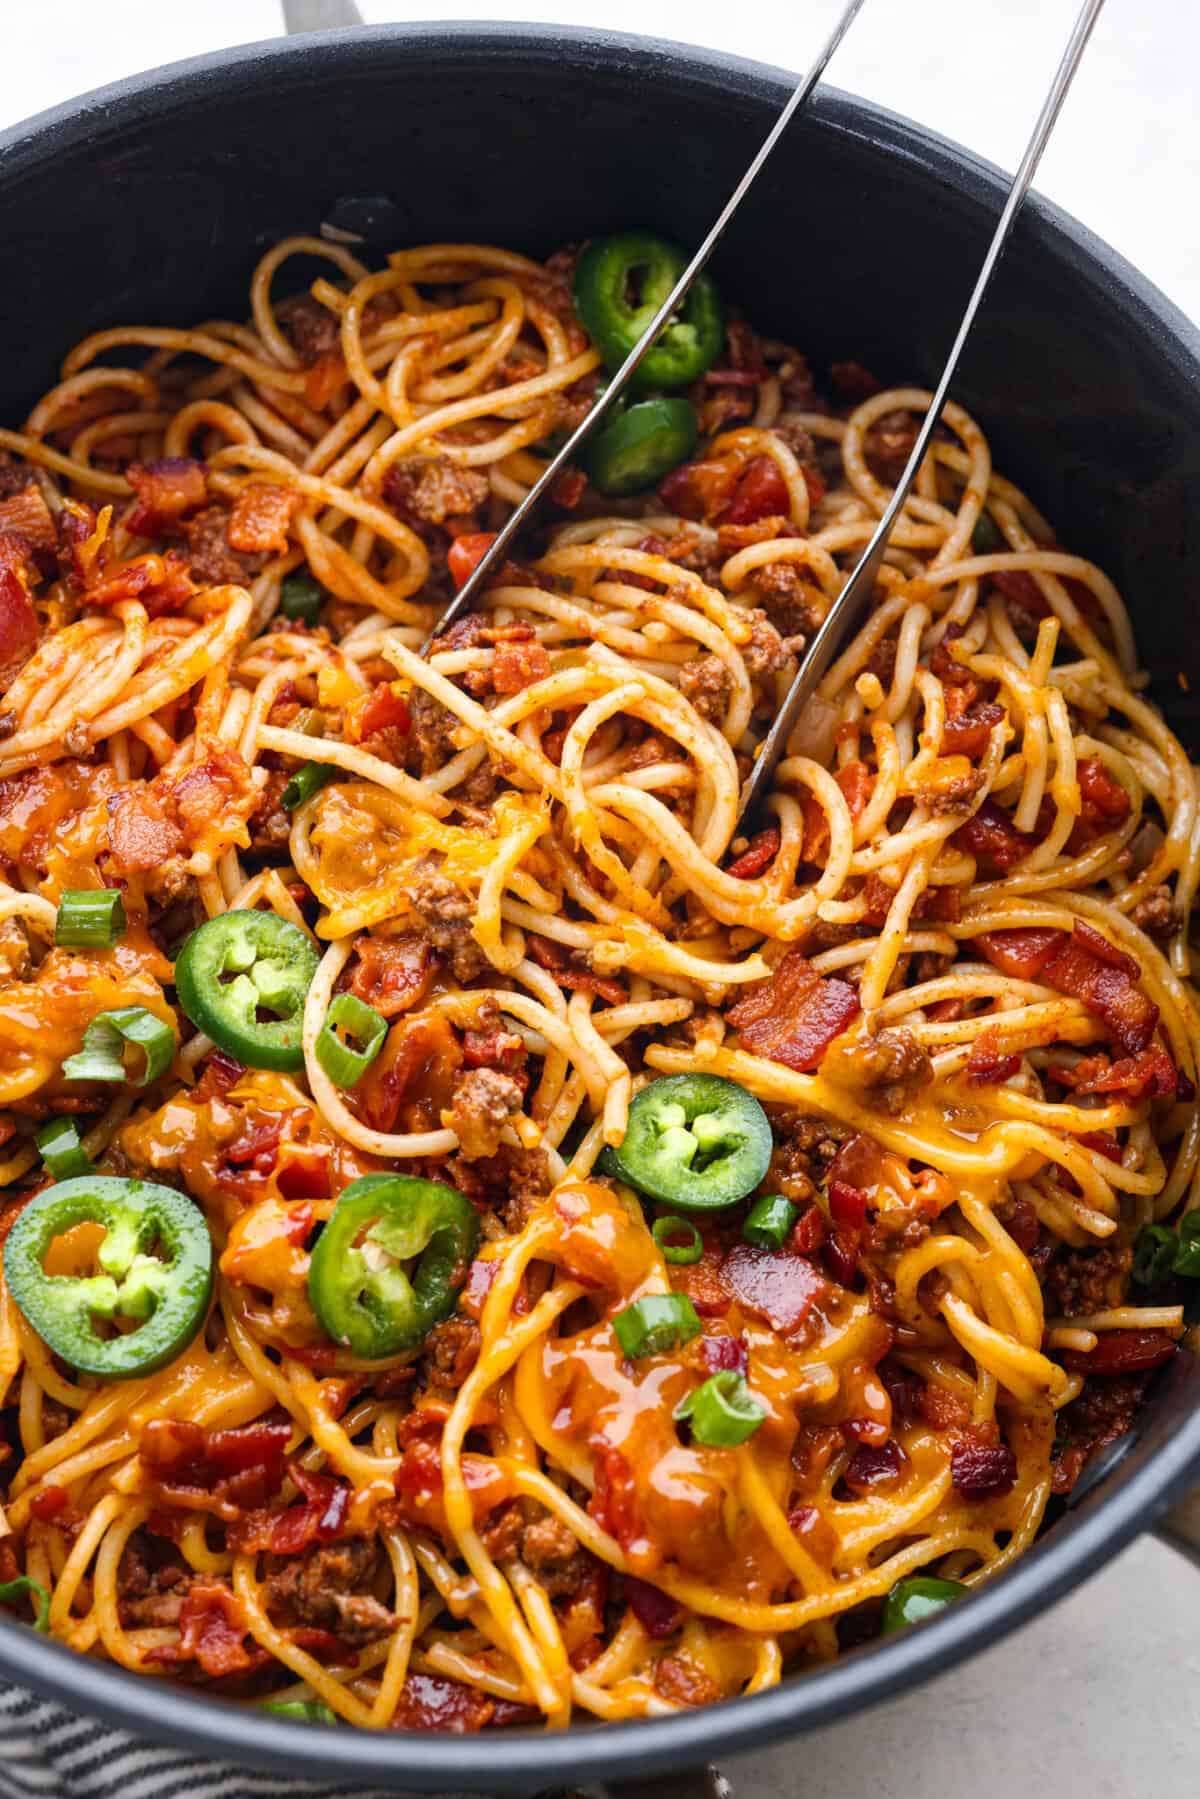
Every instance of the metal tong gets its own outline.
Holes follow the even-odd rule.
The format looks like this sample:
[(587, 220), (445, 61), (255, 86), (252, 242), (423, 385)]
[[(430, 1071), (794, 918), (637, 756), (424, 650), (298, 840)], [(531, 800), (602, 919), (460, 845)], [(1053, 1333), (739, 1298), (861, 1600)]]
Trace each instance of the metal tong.
[[(738, 824), (748, 821), (768, 795), (777, 766), (796, 727), (843, 644), (862, 623), (870, 607), (875, 581), (890, 539), (926, 453), (971, 330), (1105, 0), (1085, 0), (1019, 166), (908, 462), (864, 551), (806, 651), (797, 674), (762, 745), (742, 793)], [(434, 636), (440, 635), (471, 605), (549, 488), (617, 404), (656, 338), (681, 304), (791, 120), (808, 99), (864, 2), (849, 0), (840, 17), (692, 259), (638, 341), (585, 418), (546, 466), (439, 620)]]

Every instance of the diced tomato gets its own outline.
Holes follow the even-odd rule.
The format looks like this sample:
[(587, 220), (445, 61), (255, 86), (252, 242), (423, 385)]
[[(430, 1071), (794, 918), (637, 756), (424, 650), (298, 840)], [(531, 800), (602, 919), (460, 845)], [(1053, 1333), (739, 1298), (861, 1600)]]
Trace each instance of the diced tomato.
[(971, 854), (988, 874), (1004, 874), (1035, 847), (1035, 838), (1017, 829), (1010, 814), (992, 800), (985, 799), (973, 816), (966, 820), (954, 833), (951, 841)]
[(462, 589), (495, 540), (497, 533), (467, 533), (454, 539), (447, 553), (447, 564), (456, 589)]
[(1175, 1340), (1164, 1331), (1156, 1329), (1107, 1331), (1098, 1333), (1096, 1347), (1088, 1352), (1068, 1350), (1063, 1353), (1063, 1364), (1072, 1371), (1090, 1375), (1114, 1376), (1153, 1369), (1170, 1360), (1178, 1347)]
[(738, 480), (732, 496), (718, 522), (733, 525), (743, 525), (771, 515), (786, 515), (790, 507), (786, 482), (773, 458), (756, 455), (748, 464)]

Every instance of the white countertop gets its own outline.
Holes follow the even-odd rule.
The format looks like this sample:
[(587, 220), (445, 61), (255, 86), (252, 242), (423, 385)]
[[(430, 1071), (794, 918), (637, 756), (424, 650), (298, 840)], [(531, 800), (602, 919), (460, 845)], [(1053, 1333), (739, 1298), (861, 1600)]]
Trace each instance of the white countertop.
[[(1193, 1799), (1200, 1752), (1200, 1576), (1169, 1550), (1143, 1540), (1046, 1617), (917, 1693), (773, 1751), (736, 1759), (727, 1766), (740, 1799), (1009, 1799), (1035, 1788), (1062, 1799)], [(1109, 0), (1036, 184), (1138, 264), (1189, 315), (1200, 320), (1200, 235), (1193, 222), (1200, 185), (1200, 138), (1195, 109), (1195, 69), (1200, 56), (1200, 9), (1195, 0)], [(1006, 167), (1014, 166), (1074, 17), (1076, 0), (870, 0), (830, 72), (831, 81), (940, 130)], [(152, 0), (38, 0), (20, 7), (8, 0), (0, 54), (0, 126), (128, 72), (277, 33), (280, 14), (275, 0), (203, 0), (196, 6)], [(413, 0), (406, 6), (363, 0), (366, 19), (528, 19), (604, 25), (701, 43), (795, 68), (806, 64), (841, 0), (735, 0)]]

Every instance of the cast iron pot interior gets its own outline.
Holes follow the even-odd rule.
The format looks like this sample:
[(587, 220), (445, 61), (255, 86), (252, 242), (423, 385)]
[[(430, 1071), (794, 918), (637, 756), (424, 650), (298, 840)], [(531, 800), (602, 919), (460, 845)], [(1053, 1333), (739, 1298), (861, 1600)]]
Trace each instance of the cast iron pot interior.
[[(483, 240), (542, 254), (585, 235), (643, 223), (695, 243), (791, 89), (780, 71), (667, 43), (557, 28), (464, 25), (367, 29), (241, 49), (153, 73), (86, 97), (0, 137), (0, 229), (9, 277), (0, 288), (0, 421), (17, 424), (73, 342), (100, 325), (245, 316), (248, 275), (258, 254), (279, 236), (332, 221), (363, 232), (370, 251), (426, 241)], [(1190, 324), (1127, 264), (1053, 207), (1028, 204), (957, 383), (956, 396), (986, 426), (999, 468), (1027, 489), (1071, 546), (1097, 559), (1126, 594), (1158, 702), (1193, 749), (1200, 720), (1179, 675), (1200, 689), (1200, 642), (1185, 610), (1200, 578), (1200, 343)], [(1185, 1488), (1200, 1457), (1199, 1367), (1179, 1356), (1119, 1468), (1007, 1575), (930, 1624), (756, 1696), (672, 1718), (592, 1729), (465, 1738), (306, 1729), (94, 1663), (0, 1620), (0, 1672), (89, 1714), (236, 1761), (325, 1776), (432, 1791), (468, 1786), (530, 1793), (547, 1784), (680, 1766), (796, 1732), (897, 1692), (1013, 1628), (1102, 1564)], [(1002, 201), (997, 172), (909, 123), (827, 90), (796, 123), (722, 245), (714, 273), (757, 325), (797, 343), (817, 366), (856, 356), (885, 378), (932, 382)]]

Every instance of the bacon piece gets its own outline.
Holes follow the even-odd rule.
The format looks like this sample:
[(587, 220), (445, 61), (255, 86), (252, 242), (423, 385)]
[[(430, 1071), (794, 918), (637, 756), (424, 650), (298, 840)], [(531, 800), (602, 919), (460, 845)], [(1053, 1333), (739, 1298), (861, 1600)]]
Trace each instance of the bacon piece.
[(360, 937), (357, 943), (357, 957), (349, 983), (349, 991), (389, 1020), (421, 1004), (427, 995), (433, 980), (435, 962), (430, 944), (420, 934), (410, 933), (398, 937), (378, 938), (372, 936)]
[(411, 730), (411, 711), (406, 697), (391, 682), (382, 682), (361, 701), (354, 702), (347, 712), (345, 720), (346, 734), (350, 741), (361, 742), (387, 728), (394, 728), (404, 736)]
[(0, 655), (4, 668), (11, 669), (31, 653), (38, 639), (38, 620), (29, 592), (18, 574), (11, 569), (0, 568)]
[(986, 749), (992, 728), (1004, 721), (1006, 714), (1003, 707), (993, 702), (978, 706), (952, 720), (947, 717), (940, 750), (943, 755), (957, 754), (972, 756), (980, 754)]
[[(418, 1439), (406, 1446), (394, 1476), (396, 1515), (401, 1522), (429, 1527), (442, 1532), (447, 1529), (443, 1501), (444, 1485), (439, 1445)], [(476, 1522), (511, 1497), (511, 1478), (492, 1460), (467, 1452), (461, 1459), (462, 1472)]]
[(861, 1008), (857, 989), (842, 980), (817, 976), (801, 952), (793, 950), (784, 958), (767, 981), (756, 985), (727, 1014), (728, 1023), (737, 1031), (746, 1050), (802, 1072), (814, 1070), (835, 1038), (847, 1029)]
[(973, 940), (974, 945), (988, 961), (1010, 976), (1027, 981), (1036, 980), (1057, 950), (1066, 933), (1045, 926), (980, 933)]
[(669, 1637), (679, 1628), (684, 1616), (683, 1609), (679, 1603), (649, 1583), (631, 1575), (625, 1575), (626, 1596), (631, 1609), (641, 1625), (652, 1639), (663, 1640)]
[[(500, 1721), (497, 1714), (502, 1703), (479, 1690), (443, 1676), (410, 1672), (406, 1676), (397, 1706), (390, 1722), (391, 1729), (440, 1732), (450, 1734), (475, 1734), (487, 1726)], [(510, 1705), (509, 1712), (521, 1709)]]
[(107, 802), (108, 820), (107, 831), (108, 847), (122, 876), (157, 869), (183, 849), (184, 839), (179, 827), (167, 815), (158, 797), (146, 786), (112, 795)]
[(522, 1037), (517, 1033), (506, 1029), (498, 1022), (487, 1030), (467, 1029), (463, 1037), (463, 1053), (466, 1066), (470, 1068), (492, 1068), (508, 1074), (520, 1074), (528, 1057), (528, 1050)]
[(564, 990), (591, 992), (615, 1005), (625, 1002), (627, 994), (618, 981), (573, 967), (565, 948), (549, 939), (531, 935), (527, 940), (529, 952), (534, 961), (554, 974), (556, 980)]
[(686, 462), (668, 474), (658, 487), (658, 493), (667, 509), (679, 516), (695, 521), (712, 521), (725, 509), (738, 482), (739, 469), (733, 458), (710, 458)]
[(39, 486), (32, 483), (0, 503), (0, 534), (21, 540), (33, 551), (56, 551), (58, 544), (57, 526)]
[(30, 1512), (40, 1522), (49, 1524), (61, 1519), (70, 1509), (70, 1495), (66, 1489), (58, 1485), (50, 1484), (39, 1489), (30, 1500)]
[(183, 1599), (179, 1621), (179, 1640), (177, 1644), (152, 1647), (145, 1659), (165, 1664), (180, 1664), (194, 1660), (204, 1673), (214, 1679), (255, 1671), (267, 1665), (272, 1658), (266, 1651), (245, 1645), (248, 1628), (239, 1602), (228, 1586), (218, 1581), (196, 1581)]
[(1119, 1094), (1131, 1101), (1147, 1098), (1169, 1098), (1178, 1096), (1179, 1075), (1169, 1055), (1160, 1045), (1153, 1045), (1134, 1056), (1114, 1061), (1102, 1054), (1082, 1059), (1072, 1068), (1056, 1066), (1048, 1071), (1059, 1084), (1081, 1095), (1098, 1094)]
[(1170, 1360), (1177, 1349), (1176, 1341), (1162, 1329), (1107, 1331), (1098, 1334), (1096, 1347), (1088, 1352), (1068, 1350), (1063, 1353), (1063, 1364), (1072, 1371), (1090, 1375), (1116, 1376), (1152, 1369)]
[(777, 1252), (762, 1249), (746, 1243), (734, 1243), (721, 1264), (721, 1281), (746, 1310), (766, 1319), (775, 1330), (786, 1336), (794, 1335), (803, 1329), (818, 1301), (828, 1293), (828, 1283), (808, 1259), (785, 1248)]
[(488, 1295), (502, 1264), (499, 1258), (477, 1258), (470, 1265), (466, 1280), (459, 1296), (459, 1307), (477, 1320), (480, 1316)]
[(541, 643), (535, 640), (531, 642), (518, 642), (502, 641), (495, 646), (491, 673), (494, 691), (498, 695), (512, 695), (551, 675), (551, 665), (547, 651)]
[[(834, 1229), (824, 1248), (825, 1263), (830, 1272), (841, 1285), (849, 1287), (855, 1283), (866, 1227), (868, 1192), (834, 1174), (844, 1153), (840, 1151), (829, 1171), (828, 1195), (831, 1219)], [(875, 1163), (879, 1164), (879, 1151), (872, 1139), (862, 1137), (863, 1150), (858, 1158), (860, 1163), (869, 1152), (874, 1152)], [(842, 1165), (849, 1166), (855, 1158), (846, 1155)]]
[(186, 562), (172, 549), (164, 555), (152, 553), (109, 566), (100, 574), (100, 578), (86, 586), (81, 600), (90, 607), (114, 606), (126, 600), (138, 600), (152, 618), (179, 611), (197, 591)]
[(818, 1204), (812, 1203), (802, 1214), (795, 1225), (791, 1239), (792, 1245), (801, 1255), (810, 1255), (818, 1249), (825, 1240), (826, 1232), (825, 1216)]
[(1000, 1497), (1008, 1493), (1015, 1483), (1017, 1472), (1016, 1456), (1006, 1445), (985, 1443), (965, 1436), (954, 1444), (951, 1453), (952, 1485), (964, 1498), (974, 1501)]
[(230, 1522), (248, 1510), (261, 1506), (279, 1491), (283, 1476), (283, 1458), (292, 1430), (291, 1422), (258, 1422), (215, 1432), (183, 1420), (156, 1419), (147, 1424), (141, 1434), (140, 1459), (151, 1491), (163, 1502), (212, 1512)]
[(892, 1486), (901, 1477), (907, 1459), (898, 1443), (893, 1438), (881, 1445), (860, 1444), (843, 1472), (844, 1483), (855, 1493), (865, 1494)]
[(169, 457), (145, 464), (135, 462), (127, 465), (124, 472), (137, 497), (123, 521), (132, 535), (155, 536), (168, 532), (175, 523), (204, 505), (208, 499), (206, 471), (203, 463), (191, 457)]
[(702, 1364), (709, 1373), (731, 1371), (745, 1376), (749, 1371), (749, 1346), (742, 1336), (706, 1334), (699, 1339), (698, 1350)]
[(481, 533), (467, 533), (457, 537), (451, 544), (447, 553), (447, 565), (456, 589), (462, 589), (495, 540), (497, 533), (485, 532)]
[[(922, 890), (913, 906), (911, 916), (945, 922), (958, 922), (961, 915), (961, 892), (957, 886), (931, 886)], [(888, 886), (878, 875), (868, 875), (862, 891), (864, 903), (863, 921), (878, 928), (883, 926), (896, 896), (896, 890)]]
[(641, 1515), (633, 1469), (625, 1455), (619, 1450), (601, 1441), (597, 1448), (594, 1470), (594, 1490), (587, 1508), (590, 1516), (618, 1541), (627, 1555), (645, 1554), (651, 1549)]
[(192, 1099), (198, 1103), (206, 1103), (211, 1099), (223, 1097), (240, 1081), (246, 1071), (243, 1065), (218, 1048), (214, 1048), (205, 1061), (201, 1076), (192, 1092)]
[(301, 501), (301, 496), (290, 488), (253, 482), (236, 496), (226, 529), (227, 543), (232, 550), (245, 553), (284, 552), (288, 549), (290, 524), (293, 513)]
[(569, 465), (560, 472), (552, 487), (550, 496), (554, 504), (565, 510), (573, 510), (579, 503), (588, 486), (587, 477), (582, 469)]
[(778, 827), (770, 826), (755, 835), (750, 841), (746, 850), (729, 865), (727, 872), (738, 879), (753, 879), (762, 875), (778, 853), (781, 837)]
[(1035, 847), (1034, 837), (1017, 830), (1009, 813), (991, 799), (985, 799), (976, 812), (954, 832), (951, 841), (971, 854), (988, 874), (1004, 874)]
[(1102, 762), (1096, 757), (1079, 758), (1076, 771), (1082, 803), (1081, 821), (1093, 834), (1101, 834), (1118, 826), (1129, 816), (1130, 802), (1125, 790), (1110, 775)]
[(766, 455), (752, 458), (739, 478), (731, 498), (720, 517), (719, 524), (744, 525), (771, 515), (786, 515), (789, 509), (787, 485), (775, 461)]
[(1004, 1053), (1000, 1047), (1001, 1040), (997, 1027), (987, 1025), (980, 1033), (973, 1046), (966, 1067), (968, 1082), (980, 1085), (1002, 1084), (1020, 1070), (1022, 1058), (1019, 1053)]
[(278, 1513), (260, 1508), (228, 1526), (227, 1537), (230, 1547), (241, 1553), (269, 1552), (281, 1556), (298, 1556), (316, 1544), (332, 1542), (344, 1532), (349, 1511), (350, 1489), (345, 1483), (323, 1474), (310, 1472), (296, 1461), (288, 1461), (287, 1473), (304, 1497), (303, 1503), (291, 1506)]
[(348, 379), (348, 372), (344, 357), (338, 349), (331, 349), (319, 357), (307, 370), (304, 382), (305, 398), (316, 411), (323, 411)]
[[(862, 761), (856, 760), (846, 764), (836, 772), (835, 779), (846, 800), (852, 819), (857, 820), (862, 814), (869, 800), (875, 777)], [(816, 798), (810, 794), (805, 798), (804, 807), (805, 830), (802, 857), (805, 862), (819, 864), (825, 856), (829, 842), (829, 827), (826, 815)]]

